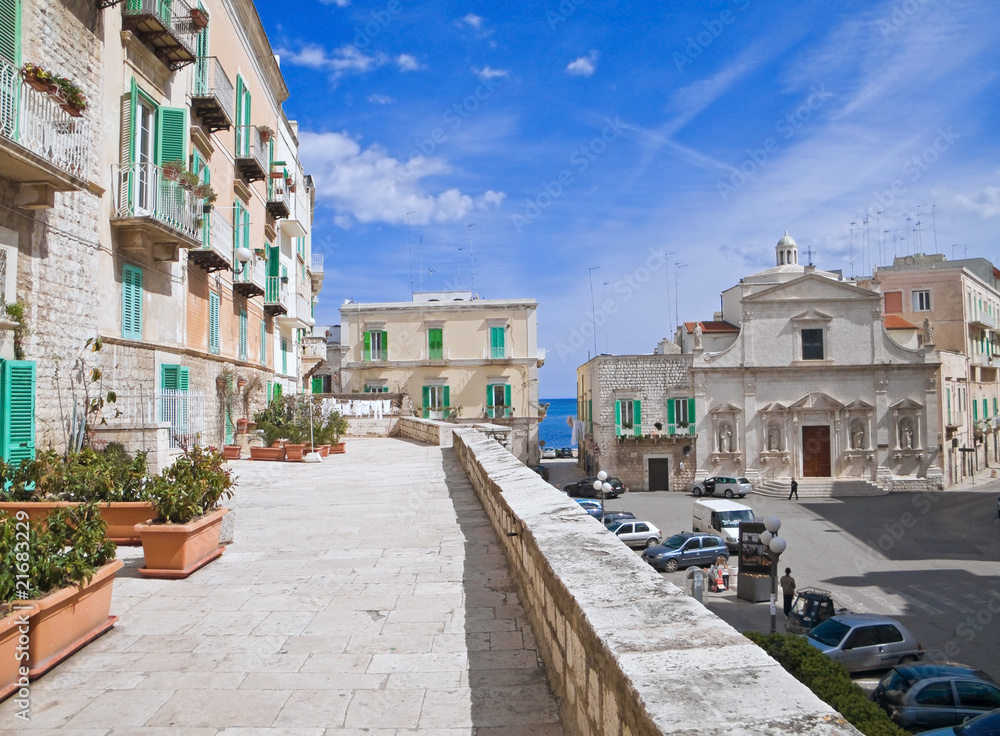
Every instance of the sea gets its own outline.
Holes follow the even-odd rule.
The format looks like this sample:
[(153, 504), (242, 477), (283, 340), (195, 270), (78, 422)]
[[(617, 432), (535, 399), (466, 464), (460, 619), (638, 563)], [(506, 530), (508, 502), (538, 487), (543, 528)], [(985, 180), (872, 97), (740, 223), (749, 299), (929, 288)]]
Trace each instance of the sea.
[(541, 403), (549, 405), (546, 417), (539, 425), (539, 437), (540, 443), (544, 440), (544, 446), (557, 448), (572, 447), (577, 446), (571, 443), (572, 427), (567, 423), (567, 419), (577, 418), (577, 401), (574, 397), (569, 399), (540, 399)]

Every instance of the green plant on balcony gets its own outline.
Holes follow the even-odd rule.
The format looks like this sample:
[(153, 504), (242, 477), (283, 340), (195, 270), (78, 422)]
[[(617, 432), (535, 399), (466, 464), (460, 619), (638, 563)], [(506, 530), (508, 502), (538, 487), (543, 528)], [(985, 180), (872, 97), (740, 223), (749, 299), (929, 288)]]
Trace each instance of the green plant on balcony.
[(206, 205), (212, 205), (216, 200), (218, 196), (212, 187), (209, 182), (202, 182), (193, 188), (193, 192), (196, 198), (203, 200)]
[(258, 126), (258, 133), (261, 143), (268, 143), (274, 135), (274, 130), (267, 126)]
[(174, 161), (169, 161), (162, 164), (161, 169), (163, 178), (168, 181), (178, 181), (181, 175), (186, 169), (185, 165), (182, 161), (176, 160)]
[(178, 181), (181, 188), (194, 191), (201, 184), (201, 180), (198, 174), (189, 170), (185, 170), (180, 173)]
[(39, 66), (31, 63), (27, 63), (22, 66), (21, 74), (25, 82), (37, 90), (47, 92), (54, 92), (56, 88), (55, 80), (56, 76)]

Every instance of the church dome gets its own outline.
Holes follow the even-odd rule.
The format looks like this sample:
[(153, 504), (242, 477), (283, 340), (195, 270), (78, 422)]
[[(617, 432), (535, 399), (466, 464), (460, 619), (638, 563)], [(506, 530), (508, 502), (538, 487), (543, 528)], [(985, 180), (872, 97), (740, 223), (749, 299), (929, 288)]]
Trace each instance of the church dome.
[(780, 247), (792, 246), (797, 247), (797, 243), (789, 234), (786, 229), (782, 238), (778, 241), (777, 246)]
[(776, 265), (778, 267), (798, 265), (798, 257), (797, 244), (786, 230), (783, 236), (778, 242), (775, 247)]

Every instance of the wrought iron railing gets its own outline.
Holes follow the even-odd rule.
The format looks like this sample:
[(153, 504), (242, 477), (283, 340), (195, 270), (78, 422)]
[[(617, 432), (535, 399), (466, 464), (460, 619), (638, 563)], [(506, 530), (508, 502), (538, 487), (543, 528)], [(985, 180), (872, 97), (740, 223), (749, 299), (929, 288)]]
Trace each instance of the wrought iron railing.
[(192, 97), (215, 97), (230, 119), (234, 117), (235, 102), (234, 87), (217, 56), (199, 57), (193, 68)]
[(225, 217), (222, 210), (218, 208), (213, 208), (211, 214), (207, 216), (208, 222), (204, 228), (203, 237), (203, 249), (213, 251), (232, 265), (233, 255), (233, 226)]
[(268, 178), (268, 202), (283, 202), (290, 212), (292, 208), (292, 199), (286, 179), (283, 175), (279, 178)]
[(254, 159), (265, 173), (269, 170), (268, 160), (269, 156), (267, 144), (262, 140), (257, 125), (242, 125), (236, 127), (236, 150), (235, 155), (237, 159)]
[(287, 308), (288, 304), (288, 289), (287, 284), (283, 284), (281, 280), (284, 277), (272, 276), (268, 276), (266, 281), (265, 300), (265, 304), (279, 304)]
[(160, 167), (149, 163), (113, 166), (115, 174), (115, 218), (120, 219), (149, 217), (196, 240), (201, 240), (201, 202), (192, 191), (180, 186), (179, 182), (165, 178)]
[(90, 122), (86, 119), (72, 116), (63, 109), (58, 101), (48, 94), (34, 89), (22, 81), (20, 69), (6, 62), (0, 61), (0, 135), (17, 144), (62, 170), (85, 180), (89, 173)]
[(129, 391), (117, 393), (116, 401), (104, 411), (106, 423), (112, 426), (130, 425), (143, 426), (157, 422), (168, 422), (170, 426), (170, 447), (174, 449), (200, 444), (205, 436), (205, 414), (206, 398), (204, 394), (172, 390), (160, 390), (153, 392)]
[(266, 261), (255, 254), (250, 261), (242, 264), (238, 262), (234, 269), (233, 279), (234, 283), (249, 283), (257, 285), (263, 291), (265, 290), (266, 278)]
[(311, 272), (316, 273), (322, 273), (324, 270), (324, 255), (322, 254), (313, 253), (311, 256)]

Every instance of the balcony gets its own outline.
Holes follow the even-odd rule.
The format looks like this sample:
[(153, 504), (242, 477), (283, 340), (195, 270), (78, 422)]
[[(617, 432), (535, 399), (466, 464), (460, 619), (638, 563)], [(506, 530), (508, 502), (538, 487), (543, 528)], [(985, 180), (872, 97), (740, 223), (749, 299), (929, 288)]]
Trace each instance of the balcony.
[(288, 182), (283, 172), (273, 170), (268, 180), (267, 211), (270, 216), (275, 219), (287, 218), (291, 211), (291, 197)]
[(0, 176), (22, 183), (16, 204), (27, 209), (47, 209), (54, 206), (54, 191), (80, 191), (86, 188), (89, 172), (90, 120), (71, 116), (49, 94), (37, 90), (24, 83), (19, 69), (5, 62), (0, 62)]
[(172, 72), (196, 61), (194, 49), (195, 40), (198, 30), (191, 17), (191, 8), (182, 0), (127, 0), (124, 6), (122, 29), (134, 33)]
[(264, 295), (266, 282), (266, 261), (255, 254), (248, 262), (241, 264), (237, 261), (233, 276), (233, 291), (247, 298)]
[(248, 183), (263, 180), (268, 177), (269, 159), (268, 147), (261, 137), (257, 127), (253, 125), (242, 125), (236, 127), (236, 142), (235, 161), (238, 174)]
[(324, 258), (323, 254), (317, 254), (313, 253), (311, 257), (311, 265), (310, 272), (311, 286), (313, 294), (318, 294), (322, 288), (324, 277)]
[(203, 239), (201, 247), (189, 251), (188, 260), (211, 273), (222, 270), (232, 269), (233, 249), (233, 226), (224, 216), (220, 209), (212, 208), (210, 215), (205, 215), (204, 220), (208, 222), (203, 227)]
[(202, 244), (202, 202), (190, 190), (183, 188), (175, 181), (165, 179), (159, 166), (147, 163), (114, 166), (115, 205), (110, 224), (118, 230), (120, 247), (127, 249), (152, 249), (155, 261), (178, 261), (180, 248), (199, 248)]
[(972, 325), (993, 330), (997, 330), (997, 320), (995, 316), (984, 310), (977, 310), (971, 313), (969, 320)]
[(511, 347), (499, 348), (489, 347), (491, 348), (485, 348), (482, 352), (482, 359), (487, 360), (509, 360), (513, 358), (513, 351)]
[(290, 314), (280, 317), (280, 326), (295, 329), (307, 329), (311, 327), (315, 324), (315, 320), (311, 316), (311, 306), (309, 302), (300, 296), (296, 295), (294, 314)]
[(282, 283), (282, 277), (287, 281), (287, 277), (268, 276), (266, 280), (266, 290), (264, 302), (264, 311), (269, 315), (274, 316), (287, 314), (288, 310), (288, 290), (287, 283)]
[(193, 68), (193, 77), (191, 87), (191, 105), (192, 115), (200, 119), (202, 125), (209, 133), (220, 130), (228, 130), (233, 126), (234, 96), (234, 88), (217, 57), (198, 57)]

